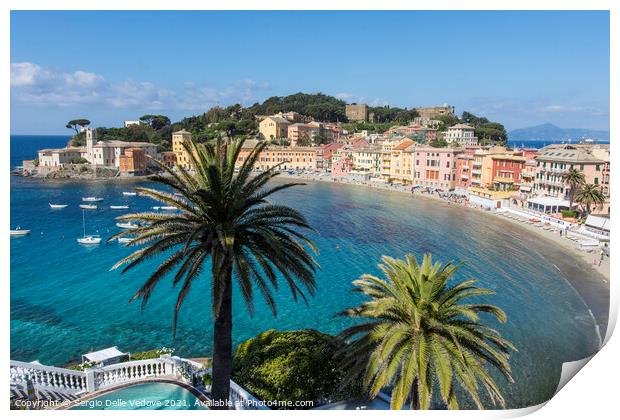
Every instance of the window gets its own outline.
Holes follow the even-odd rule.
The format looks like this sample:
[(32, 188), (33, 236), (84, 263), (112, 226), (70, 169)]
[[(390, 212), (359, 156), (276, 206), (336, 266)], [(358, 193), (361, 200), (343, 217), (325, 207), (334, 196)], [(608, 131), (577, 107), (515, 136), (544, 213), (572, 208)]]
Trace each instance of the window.
[(599, 179), (600, 178), (596, 177), (594, 179), (594, 185), (598, 185), (599, 183)]

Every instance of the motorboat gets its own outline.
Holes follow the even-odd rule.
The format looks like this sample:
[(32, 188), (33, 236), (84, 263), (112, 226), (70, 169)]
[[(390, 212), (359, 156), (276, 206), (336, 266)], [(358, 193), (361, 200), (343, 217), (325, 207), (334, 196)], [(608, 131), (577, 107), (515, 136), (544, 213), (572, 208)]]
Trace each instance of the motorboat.
[(96, 245), (100, 243), (102, 239), (99, 235), (86, 235), (85, 224), (85, 211), (83, 211), (83, 237), (81, 238), (77, 238), (77, 242), (84, 245)]
[(174, 206), (161, 206), (160, 209), (163, 210), (178, 210), (178, 208)]
[(132, 192), (124, 191), (122, 194), (125, 196), (136, 196), (137, 194), (136, 192)]
[(63, 209), (69, 206), (66, 204), (56, 204), (48, 203), (50, 207), (50, 208), (55, 209)]
[(110, 209), (115, 210), (120, 210), (129, 209), (129, 206), (127, 205), (110, 205)]
[(87, 202), (100, 202), (104, 200), (104, 199), (100, 197), (96, 197), (93, 196), (89, 197), (84, 197), (83, 196), (82, 201)]
[(118, 242), (122, 244), (126, 244), (130, 242), (136, 238), (124, 237), (120, 237), (122, 238), (118, 238)]
[(98, 208), (97, 205), (91, 204), (82, 204), (81, 203), (80, 208), (84, 209), (95, 210)]
[(10, 230), (10, 236), (22, 236), (29, 235), (31, 232), (31, 230), (23, 229), (20, 228), (22, 227), (17, 227), (16, 229)]
[(140, 225), (130, 222), (118, 222), (120, 223), (116, 223), (116, 226), (123, 229), (136, 229), (140, 227)]

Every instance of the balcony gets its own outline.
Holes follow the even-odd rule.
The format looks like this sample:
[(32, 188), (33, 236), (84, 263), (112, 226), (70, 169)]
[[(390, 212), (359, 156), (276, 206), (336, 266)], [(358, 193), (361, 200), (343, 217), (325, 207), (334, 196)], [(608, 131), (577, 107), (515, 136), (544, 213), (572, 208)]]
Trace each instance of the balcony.
[(463, 166), (462, 165), (462, 169), (463, 171), (467, 171), (469, 170), (469, 166), (465, 166), (467, 165)]
[(464, 173), (461, 177), (462, 180), (467, 180), (470, 178), (466, 175)]
[(471, 173), (475, 175), (481, 175), (481, 170), (472, 170)]

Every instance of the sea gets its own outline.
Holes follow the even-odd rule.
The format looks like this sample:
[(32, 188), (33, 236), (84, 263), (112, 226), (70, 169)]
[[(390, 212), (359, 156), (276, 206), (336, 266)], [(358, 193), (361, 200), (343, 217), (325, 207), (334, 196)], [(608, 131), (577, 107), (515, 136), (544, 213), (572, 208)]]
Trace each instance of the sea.
[[(515, 384), (496, 377), (510, 409), (546, 402), (556, 390), (563, 362), (584, 358), (597, 352), (607, 320), (609, 291), (597, 273), (585, 267), (582, 260), (504, 220), (485, 216), (479, 211), (457, 207), (416, 196), (368, 189), (364, 187), (315, 182), (277, 193), (274, 201), (298, 208), (318, 230), (311, 235), (318, 248), (317, 292), (304, 303), (294, 301), (284, 284), (276, 294), (278, 317), (273, 316), (257, 292), (255, 315), (249, 314), (238, 289), (234, 290), (233, 340), (235, 345), (269, 329), (287, 330), (311, 328), (335, 335), (354, 322), (335, 314), (362, 301), (352, 290), (352, 282), (364, 273), (381, 275), (377, 265), (383, 255), (401, 258), (410, 253), (419, 258), (430, 252), (437, 261), (461, 263), (455, 280), (475, 278), (480, 286), (495, 290), (496, 294), (478, 299), (504, 308), (509, 320), (503, 325), (487, 317), (483, 318), (519, 348), (510, 358)], [(183, 357), (211, 355), (213, 336), (209, 270), (197, 281), (181, 309), (176, 338), (171, 329), (177, 290), (168, 277), (161, 282), (145, 307), (129, 300), (160, 261), (159, 257), (124, 274), (110, 267), (133, 250), (114, 242), (93, 246), (80, 246), (75, 240), (83, 235), (83, 213), (86, 232), (108, 238), (119, 230), (114, 219), (122, 213), (110, 209), (109, 205), (127, 204), (132, 212), (147, 210), (160, 204), (143, 197), (122, 195), (141, 184), (161, 188), (149, 182), (45, 182), (12, 175), (10, 199), (11, 225), (33, 230), (31, 235), (10, 240), (10, 358), (60, 366), (79, 359), (81, 354), (112, 346), (131, 352), (171, 346)], [(68, 137), (11, 136), (11, 166), (15, 166), (42, 147), (62, 147)], [(82, 212), (78, 206), (85, 195), (105, 198), (98, 210)], [(66, 209), (52, 210), (47, 203), (68, 204)]]

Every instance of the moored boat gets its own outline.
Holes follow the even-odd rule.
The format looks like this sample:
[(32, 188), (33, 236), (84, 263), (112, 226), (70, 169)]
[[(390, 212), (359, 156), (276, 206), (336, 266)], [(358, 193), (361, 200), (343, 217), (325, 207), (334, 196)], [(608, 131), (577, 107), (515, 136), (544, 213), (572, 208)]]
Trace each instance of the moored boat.
[(125, 205), (110, 205), (110, 209), (116, 210), (129, 209), (129, 206)]
[(103, 198), (99, 197), (96, 197), (93, 196), (89, 197), (84, 197), (83, 196), (82, 201), (87, 202), (99, 202), (103, 201)]
[(122, 194), (125, 196), (136, 196), (137, 194), (136, 192), (132, 192), (124, 191)]
[(98, 208), (97, 205), (91, 204), (82, 204), (81, 203), (80, 208), (84, 209), (95, 210)]
[(76, 239), (79, 244), (88, 245), (95, 245), (100, 243), (102, 239), (99, 235), (86, 235), (85, 224), (85, 211), (83, 211), (83, 236), (82, 238), (78, 238)]
[(118, 242), (122, 244), (126, 244), (136, 238), (125, 237), (121, 237), (123, 238), (118, 238)]
[(120, 223), (116, 223), (116, 226), (123, 229), (136, 229), (140, 227), (139, 225), (134, 223), (128, 222), (118, 222)]
[(95, 245), (100, 243), (102, 239), (97, 235), (88, 235), (90, 236), (85, 236), (82, 238), (77, 238), (77, 242), (81, 244), (88, 245)]
[(27, 235), (31, 233), (31, 230), (23, 229), (20, 228), (22, 227), (17, 227), (16, 229), (10, 230), (10, 236), (23, 236)]
[(66, 204), (56, 204), (48, 203), (50, 207), (50, 208), (55, 209), (63, 209), (69, 206)]

